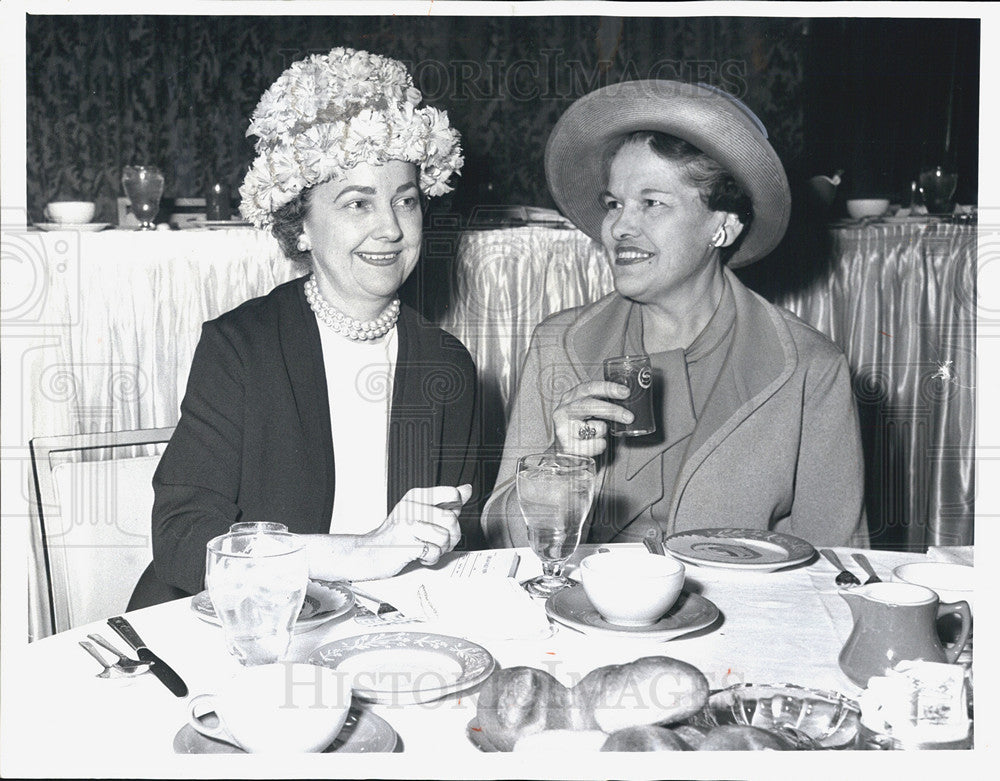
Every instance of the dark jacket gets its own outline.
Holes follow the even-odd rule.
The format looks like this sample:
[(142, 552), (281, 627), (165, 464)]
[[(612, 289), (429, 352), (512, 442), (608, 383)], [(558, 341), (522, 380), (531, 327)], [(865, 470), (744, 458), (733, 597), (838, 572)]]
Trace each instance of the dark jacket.
[[(284, 523), (294, 533), (327, 533), (330, 528), (336, 480), (328, 396), (319, 330), (304, 294), (304, 280), (300, 277), (205, 324), (193, 359), (179, 423), (155, 474), (152, 530), (155, 576), (163, 587), (156, 596), (151, 570), (144, 575), (130, 609), (203, 589), (206, 543), (238, 520), (269, 520)], [(398, 322), (398, 350), (390, 420), (387, 507), (392, 508), (410, 487), (473, 484), (473, 495), (461, 519), (464, 549), (482, 547), (477, 517), (483, 492), (478, 456), (481, 451), (475, 367), (462, 343), (403, 305)], [(139, 590), (151, 596), (139, 599)]]

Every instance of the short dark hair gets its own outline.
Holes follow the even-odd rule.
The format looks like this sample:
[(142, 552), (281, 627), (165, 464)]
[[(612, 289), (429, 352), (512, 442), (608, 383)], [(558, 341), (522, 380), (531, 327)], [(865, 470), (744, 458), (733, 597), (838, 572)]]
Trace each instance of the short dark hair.
[(622, 136), (609, 146), (605, 158), (605, 169), (609, 172), (612, 159), (623, 146), (634, 144), (645, 144), (661, 158), (681, 165), (689, 184), (698, 189), (705, 204), (709, 210), (736, 213), (743, 225), (743, 230), (735, 242), (721, 251), (723, 261), (728, 260), (747, 234), (753, 219), (752, 201), (747, 193), (726, 168), (691, 143), (672, 135), (656, 131), (636, 131)]
[(293, 200), (277, 209), (273, 213), (273, 220), (272, 233), (276, 238), (283, 253), (290, 260), (307, 264), (311, 264), (312, 257), (310, 251), (303, 251), (298, 248), (298, 241), (303, 231), (303, 222), (307, 214), (312, 187), (308, 187), (297, 195)]

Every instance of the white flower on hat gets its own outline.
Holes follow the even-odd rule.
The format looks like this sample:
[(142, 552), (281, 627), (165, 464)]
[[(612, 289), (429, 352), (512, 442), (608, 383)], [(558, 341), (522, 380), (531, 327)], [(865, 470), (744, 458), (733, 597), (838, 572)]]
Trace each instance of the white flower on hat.
[(379, 164), (395, 158), (415, 163), (420, 169), (420, 188), (430, 197), (451, 191), (446, 181), (463, 166), (458, 132), (449, 126), (447, 113), (430, 107), (418, 108), (422, 99), (403, 63), (377, 55), (338, 46), (325, 55), (313, 55), (290, 66), (260, 98), (246, 134), (258, 136), (255, 148), (258, 155), (240, 187), (242, 215), (261, 229), (273, 224), (273, 212), (311, 186), (342, 177), (345, 171), (363, 162)]

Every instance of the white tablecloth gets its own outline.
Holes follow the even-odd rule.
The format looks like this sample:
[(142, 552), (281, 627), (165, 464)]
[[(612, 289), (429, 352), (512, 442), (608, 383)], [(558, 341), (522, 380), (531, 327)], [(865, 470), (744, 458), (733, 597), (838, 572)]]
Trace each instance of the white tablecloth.
[[(174, 697), (151, 675), (120, 683), (96, 678), (97, 665), (76, 643), (94, 630), (115, 639), (109, 627), (96, 623), (10, 650), (4, 665), (4, 705), (3, 758), (8, 775), (212, 776), (268, 775), (334, 777), (358, 775), (393, 777), (593, 777), (732, 777), (731, 755), (670, 754), (668, 770), (663, 755), (602, 756), (564, 757), (556, 770), (541, 770), (545, 759), (480, 754), (466, 738), (466, 726), (475, 713), (476, 695), (467, 691), (424, 705), (372, 706), (400, 734), (403, 755), (358, 756), (338, 755), (297, 756), (274, 761), (262, 757), (174, 756), (171, 741), (186, 721), (186, 700)], [(835, 660), (851, 629), (850, 611), (833, 584), (834, 568), (821, 558), (806, 566), (771, 574), (688, 567), (688, 586), (714, 602), (724, 617), (719, 626), (665, 643), (593, 637), (557, 625), (552, 636), (541, 640), (489, 641), (469, 636), (487, 647), (501, 666), (526, 665), (544, 668), (568, 685), (596, 666), (660, 653), (687, 661), (702, 669), (713, 688), (741, 682), (791, 682), (855, 695), (858, 690), (840, 670)], [(132, 613), (130, 619), (142, 638), (184, 677), (192, 695), (210, 691), (237, 665), (225, 652), (219, 629), (196, 618), (185, 599)], [(806, 762), (809, 777), (821, 778), (854, 766), (873, 770), (879, 762), (898, 761), (861, 751), (797, 755), (741, 755), (738, 777), (781, 777), (785, 763)], [(332, 640), (371, 631), (348, 616), (295, 637), (292, 656), (303, 660), (312, 649)], [(893, 566), (927, 558), (920, 554), (871, 551), (869, 556), (878, 572), (887, 578)], [(538, 561), (525, 549), (518, 579), (538, 573)], [(419, 624), (387, 626), (391, 630), (419, 630)], [(929, 755), (925, 770), (941, 760)], [(837, 550), (846, 563), (849, 551)]]

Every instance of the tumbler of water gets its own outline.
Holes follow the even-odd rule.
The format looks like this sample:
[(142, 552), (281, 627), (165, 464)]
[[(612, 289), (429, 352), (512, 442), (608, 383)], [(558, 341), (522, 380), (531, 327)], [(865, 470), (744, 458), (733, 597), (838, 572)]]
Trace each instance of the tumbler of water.
[(216, 537), (207, 544), (206, 579), (209, 595), (224, 632), (228, 650), (244, 665), (270, 664), (285, 658), (291, 642), (294, 624), (302, 608), (308, 582), (308, 562), (304, 541), (296, 535), (285, 532), (262, 529), (235, 532)]
[(524, 587), (532, 596), (546, 597), (574, 583), (562, 574), (565, 563), (579, 545), (582, 528), (594, 498), (596, 479), (596, 465), (594, 459), (588, 457), (555, 453), (526, 455), (517, 462), (516, 490), (522, 516), (526, 524), (530, 546), (542, 563), (543, 575), (525, 582)]

